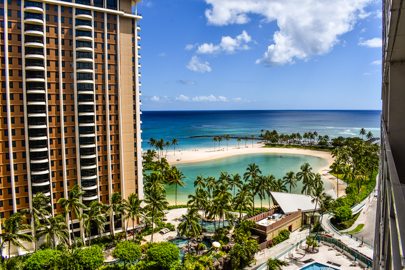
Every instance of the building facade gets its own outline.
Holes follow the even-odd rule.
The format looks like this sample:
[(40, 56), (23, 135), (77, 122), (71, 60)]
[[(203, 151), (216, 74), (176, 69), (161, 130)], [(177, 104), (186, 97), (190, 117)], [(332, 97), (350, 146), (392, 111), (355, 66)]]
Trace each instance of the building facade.
[(382, 104), (381, 139), (381, 146), (380, 167), (378, 183), (378, 195), (374, 252), (373, 269), (404, 269), (405, 265), (405, 214), (403, 210), (405, 206), (405, 123), (404, 119), (405, 111), (405, 15), (405, 2), (400, 0), (383, 0), (383, 17), (382, 72)]
[[(39, 191), (50, 197), (52, 215), (64, 212), (57, 200), (67, 196), (69, 191), (75, 184), (82, 186), (85, 193), (81, 199), (86, 206), (95, 200), (109, 205), (112, 193), (119, 191), (125, 199), (132, 192), (143, 198), (141, 143), (140, 76), (140, 39), (138, 22), (142, 17), (136, 13), (136, 4), (142, 0), (38, 0), (34, 1), (0, 0), (1, 89), (0, 156), (0, 219), (6, 218), (17, 211), (32, 207), (32, 199)], [(82, 226), (77, 219), (73, 223), (75, 236), (83, 236)], [(106, 224), (106, 231), (122, 231), (122, 223), (119, 219), (114, 229)]]

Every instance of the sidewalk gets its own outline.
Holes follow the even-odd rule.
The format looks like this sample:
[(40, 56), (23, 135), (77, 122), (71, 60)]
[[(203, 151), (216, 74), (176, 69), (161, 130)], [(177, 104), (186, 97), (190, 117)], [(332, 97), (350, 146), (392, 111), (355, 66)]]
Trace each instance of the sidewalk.
[(256, 269), (262, 265), (264, 263), (268, 261), (268, 259), (278, 255), (279, 254), (299, 241), (307, 236), (308, 236), (308, 230), (300, 231), (296, 231), (291, 233), (289, 239), (271, 248), (267, 248), (263, 250), (256, 253), (255, 258), (257, 262), (252, 264), (250, 267), (246, 267), (245, 269), (252, 270)]

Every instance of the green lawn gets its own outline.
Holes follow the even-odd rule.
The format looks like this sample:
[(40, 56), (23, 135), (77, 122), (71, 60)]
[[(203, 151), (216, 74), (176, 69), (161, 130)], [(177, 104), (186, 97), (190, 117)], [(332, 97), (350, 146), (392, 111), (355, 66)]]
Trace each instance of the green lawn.
[(364, 224), (359, 224), (354, 230), (347, 232), (349, 234), (356, 233), (362, 230), (364, 226)]
[(355, 215), (350, 219), (346, 221), (339, 223), (333, 218), (330, 220), (333, 225), (334, 226), (339, 230), (344, 230), (350, 228), (354, 223), (356, 221), (360, 214), (360, 211), (359, 213)]

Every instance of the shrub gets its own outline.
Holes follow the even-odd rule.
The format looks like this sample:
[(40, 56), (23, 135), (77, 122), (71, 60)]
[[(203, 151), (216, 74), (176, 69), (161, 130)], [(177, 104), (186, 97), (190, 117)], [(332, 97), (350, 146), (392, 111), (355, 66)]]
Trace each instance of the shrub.
[(174, 225), (170, 223), (166, 223), (166, 228), (167, 228), (171, 231), (175, 231), (175, 226)]
[(119, 259), (124, 262), (124, 265), (135, 262), (141, 258), (142, 252), (141, 248), (139, 246), (132, 242), (128, 241), (126, 241), (118, 243), (112, 254), (114, 258)]
[(154, 245), (146, 251), (147, 257), (147, 261), (150, 262), (154, 262), (158, 265), (164, 269), (169, 269), (172, 263), (179, 259), (180, 252), (178, 247), (177, 247), (173, 244), (169, 242), (162, 242)]
[(96, 269), (103, 265), (104, 263), (104, 256), (102, 251), (100, 247), (98, 246), (94, 246), (86, 248), (79, 250), (78, 249), (77, 258), (80, 264), (83, 268), (83, 270), (91, 270)]
[(334, 212), (334, 215), (337, 220), (338, 221), (343, 222), (341, 221), (345, 221), (351, 218), (352, 218), (352, 213), (351, 209), (347, 206), (340, 206), (342, 207), (338, 207)]
[(39, 250), (31, 255), (26, 261), (25, 264), (25, 269), (30, 270), (41, 270), (48, 269), (50, 268), (50, 264), (54, 259), (60, 255), (60, 251), (49, 249), (45, 249), (47, 250)]

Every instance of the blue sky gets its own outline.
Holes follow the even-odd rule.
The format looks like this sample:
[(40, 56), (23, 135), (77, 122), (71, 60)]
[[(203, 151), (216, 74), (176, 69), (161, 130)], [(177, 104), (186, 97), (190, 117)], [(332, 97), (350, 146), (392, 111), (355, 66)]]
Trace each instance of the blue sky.
[(142, 110), (216, 110), (341, 109), (381, 109), (381, 2), (373, 0), (174, 0), (143, 0), (137, 7), (143, 18), (139, 23), (141, 30), (141, 53)]

